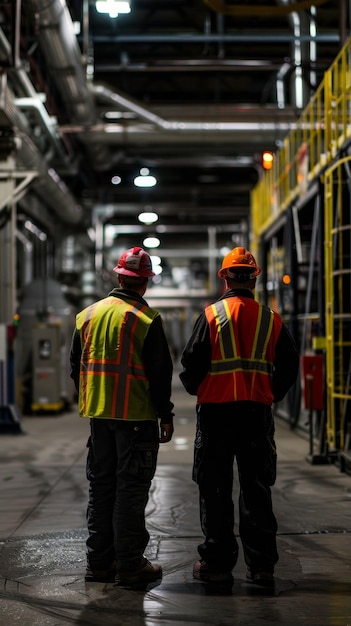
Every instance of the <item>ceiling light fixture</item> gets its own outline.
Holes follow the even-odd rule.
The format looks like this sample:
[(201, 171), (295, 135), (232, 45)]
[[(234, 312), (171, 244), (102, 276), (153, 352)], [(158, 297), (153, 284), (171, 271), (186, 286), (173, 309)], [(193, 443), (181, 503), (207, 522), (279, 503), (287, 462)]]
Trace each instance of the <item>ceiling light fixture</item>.
[(158, 220), (158, 216), (155, 212), (149, 211), (144, 211), (138, 215), (138, 220), (143, 223), (146, 224), (151, 224), (157, 221)]
[(126, 0), (125, 1), (109, 0), (96, 0), (96, 8), (97, 12), (109, 14), (110, 18), (116, 18), (120, 14), (127, 14), (131, 12), (130, 2)]
[(161, 264), (161, 258), (159, 256), (155, 255), (151, 255), (151, 260), (153, 267), (158, 266)]
[(118, 175), (114, 175), (111, 179), (111, 183), (114, 185), (116, 185), (120, 184), (122, 180), (120, 176)]
[(160, 245), (160, 241), (157, 237), (151, 236), (144, 238), (143, 245), (147, 248), (156, 248)]
[(149, 169), (145, 167), (143, 167), (140, 171), (140, 175), (136, 176), (134, 179), (134, 185), (138, 187), (147, 188), (153, 187), (157, 184), (157, 180), (154, 176), (150, 175)]

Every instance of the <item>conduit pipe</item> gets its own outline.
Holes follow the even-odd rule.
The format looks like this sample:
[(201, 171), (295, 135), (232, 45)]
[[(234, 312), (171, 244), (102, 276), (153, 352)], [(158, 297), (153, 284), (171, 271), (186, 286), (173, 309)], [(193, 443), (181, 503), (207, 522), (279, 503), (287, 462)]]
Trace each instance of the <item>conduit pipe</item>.
[(211, 9), (216, 12), (227, 15), (236, 16), (264, 16), (268, 17), (285, 16), (292, 12), (298, 12), (309, 8), (312, 6), (320, 6), (330, 1), (328, 0), (300, 0), (288, 5), (275, 7), (270, 5), (255, 4), (247, 5), (239, 5), (227, 4), (226, 0), (203, 0), (204, 3)]
[[(114, 92), (106, 87), (99, 85), (94, 87), (94, 93), (106, 102), (123, 108), (134, 113), (140, 118), (153, 124), (164, 131), (189, 132), (226, 132), (230, 131), (237, 132), (244, 131), (261, 132), (271, 132), (279, 130), (286, 132), (290, 131), (295, 125), (295, 123), (285, 122), (278, 123), (274, 121), (270, 122), (249, 122), (245, 121), (241, 122), (202, 122), (167, 120), (149, 110), (140, 104), (128, 97), (120, 93)], [(114, 124), (109, 125), (114, 127)]]
[[(254, 124), (250, 127), (237, 124), (224, 123), (188, 122), (164, 119), (130, 98), (120, 93), (114, 92), (103, 86), (92, 86), (91, 91), (86, 84), (79, 49), (74, 31), (72, 21), (65, 0), (53, 0), (49, 6), (45, 0), (28, 0), (29, 5), (38, 17), (38, 35), (40, 45), (53, 70), (53, 76), (71, 111), (71, 124), (80, 130), (78, 137), (91, 152), (93, 162), (98, 169), (103, 169), (111, 166), (111, 152), (100, 142), (94, 141), (94, 133), (83, 133), (84, 126), (96, 127), (95, 94), (111, 103), (134, 113), (141, 118), (166, 131), (205, 131), (228, 132), (228, 130), (246, 130), (254, 132), (258, 130), (270, 132), (278, 129), (285, 133), (291, 130), (291, 124), (280, 124), (273, 123)], [(120, 160), (120, 154), (116, 153), (115, 160)]]

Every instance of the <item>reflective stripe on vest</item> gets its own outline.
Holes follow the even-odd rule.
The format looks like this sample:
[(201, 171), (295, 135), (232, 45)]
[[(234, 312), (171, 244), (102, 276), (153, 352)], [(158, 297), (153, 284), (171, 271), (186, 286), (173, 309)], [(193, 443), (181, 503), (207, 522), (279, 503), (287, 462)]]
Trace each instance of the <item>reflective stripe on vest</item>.
[(85, 416), (124, 419), (156, 419), (156, 414), (150, 398), (149, 387), (142, 360), (142, 348), (151, 323), (158, 313), (144, 304), (134, 301), (127, 301), (113, 297), (109, 297), (88, 307), (77, 316), (77, 327), (81, 335), (82, 345), (80, 388), (80, 414)]
[[(246, 305), (234, 298), (226, 298), (206, 308), (205, 312), (210, 328), (212, 350), (211, 367), (210, 371), (200, 385), (198, 392), (198, 403), (225, 402), (244, 400), (251, 400), (271, 404), (273, 400), (271, 381), (274, 367), (273, 363), (275, 346), (281, 327), (281, 319), (269, 308), (247, 299)], [(245, 348), (240, 348), (241, 341), (236, 340), (235, 332), (243, 335), (245, 342)]]
[(212, 306), (214, 316), (220, 329), (219, 336), (221, 355), (221, 360), (217, 361), (213, 360), (211, 364), (211, 372), (215, 373), (228, 372), (238, 370), (245, 370), (265, 372), (272, 374), (273, 368), (273, 364), (264, 360), (268, 343), (272, 332), (273, 326), (274, 312), (264, 307), (260, 307), (257, 321), (256, 332), (249, 359), (244, 359), (238, 356), (229, 307), (225, 299)]

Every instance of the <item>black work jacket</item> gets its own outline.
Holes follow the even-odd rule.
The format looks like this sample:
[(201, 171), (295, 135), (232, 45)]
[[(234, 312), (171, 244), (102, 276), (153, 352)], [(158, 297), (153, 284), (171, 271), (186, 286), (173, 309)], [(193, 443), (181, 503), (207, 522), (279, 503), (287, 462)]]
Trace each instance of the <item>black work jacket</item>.
[[(204, 310), (195, 322), (193, 332), (183, 351), (181, 359), (183, 370), (180, 374), (181, 382), (189, 394), (196, 395), (199, 385), (210, 370), (212, 349), (210, 339), (210, 330)], [(290, 388), (295, 383), (299, 369), (299, 355), (295, 343), (286, 326), (283, 324), (277, 341), (272, 384), (274, 403), (282, 400)], [(252, 290), (243, 289), (229, 289), (219, 300), (236, 296), (255, 299)]]
[[(162, 423), (173, 423), (173, 404), (170, 399), (173, 369), (172, 361), (163, 325), (161, 316), (157, 316), (151, 324), (142, 349), (142, 356), (146, 375), (149, 381), (151, 397), (159, 418)], [(70, 376), (73, 380), (78, 392), (79, 386), (80, 364), (82, 350), (81, 345), (80, 333), (75, 328), (72, 338), (70, 354)], [(131, 290), (115, 288), (108, 295), (127, 300), (133, 299), (149, 307), (147, 302), (138, 294)]]

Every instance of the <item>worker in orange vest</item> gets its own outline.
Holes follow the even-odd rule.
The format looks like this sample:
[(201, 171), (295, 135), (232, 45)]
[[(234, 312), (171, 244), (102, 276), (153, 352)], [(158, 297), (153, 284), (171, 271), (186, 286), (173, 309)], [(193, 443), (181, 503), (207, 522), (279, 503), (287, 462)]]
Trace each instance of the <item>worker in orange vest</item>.
[(261, 272), (252, 254), (243, 247), (236, 247), (224, 257), (218, 276), (225, 281), (226, 291), (222, 297), (203, 311), (195, 323), (193, 332), (182, 354), (180, 379), (188, 393), (197, 396), (197, 422), (194, 453), (193, 478), (199, 488), (201, 525), (205, 540), (198, 547), (200, 558), (193, 566), (193, 578), (210, 582), (233, 583), (232, 571), (238, 559), (238, 543), (234, 534), (233, 465), (236, 457), (240, 486), (239, 509), (239, 529), (249, 580), (260, 585), (274, 586), (274, 568), (278, 558), (276, 540), (277, 522), (273, 512), (270, 487), (274, 484), (276, 476), (276, 455), (272, 404), (282, 400), (297, 378), (299, 363), (299, 355), (294, 341), (279, 314), (255, 301), (254, 292), (257, 277)]
[(172, 361), (160, 314), (149, 306), (143, 297), (147, 288), (149, 277), (154, 276), (150, 257), (140, 246), (124, 251), (114, 269), (118, 276), (119, 287), (112, 290), (107, 297), (94, 303), (78, 313), (70, 352), (71, 375), (77, 389), (80, 416), (90, 418), (91, 433), (88, 443), (87, 476), (89, 482), (87, 560), (86, 581), (105, 582), (116, 582), (121, 585), (139, 585), (157, 580), (163, 575), (160, 565), (150, 563), (143, 555), (149, 540), (149, 534), (145, 526), (145, 512), (151, 481), (155, 473), (159, 443), (170, 442), (173, 432), (173, 404), (171, 400)]

